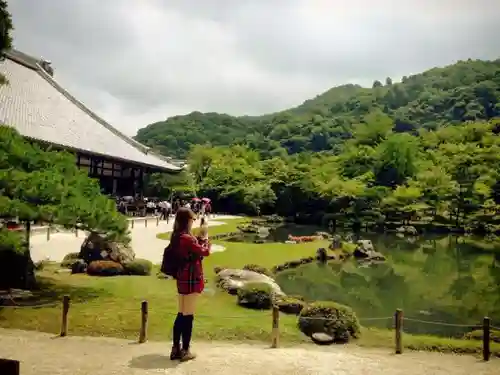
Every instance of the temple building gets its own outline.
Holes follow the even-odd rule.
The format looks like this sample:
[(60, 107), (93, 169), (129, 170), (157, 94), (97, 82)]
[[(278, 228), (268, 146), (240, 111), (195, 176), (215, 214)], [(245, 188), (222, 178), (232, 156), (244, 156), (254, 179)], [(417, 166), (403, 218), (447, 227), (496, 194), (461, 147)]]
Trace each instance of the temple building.
[(8, 85), (0, 85), (0, 124), (14, 127), (22, 136), (36, 142), (50, 145), (55, 149), (62, 149), (75, 154), (75, 162), (81, 168), (87, 170), (90, 177), (99, 178), (103, 193), (121, 196), (128, 195), (142, 195), (144, 175), (157, 172), (176, 173), (183, 169), (182, 163), (154, 153), (151, 149), (122, 133), (97, 115), (62, 87), (53, 77), (54, 71), (50, 62), (32, 57), (16, 50), (4, 52), (4, 57), (0, 64), (0, 74), (4, 75), (8, 81)]

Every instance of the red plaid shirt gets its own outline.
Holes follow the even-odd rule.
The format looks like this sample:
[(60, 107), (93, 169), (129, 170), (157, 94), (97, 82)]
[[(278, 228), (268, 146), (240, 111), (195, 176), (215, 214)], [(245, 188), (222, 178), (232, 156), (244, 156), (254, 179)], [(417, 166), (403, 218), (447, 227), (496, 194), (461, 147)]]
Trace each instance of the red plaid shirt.
[(200, 239), (188, 234), (182, 234), (180, 237), (179, 252), (189, 260), (179, 270), (176, 276), (178, 293), (182, 295), (186, 295), (194, 293), (201, 293), (204, 288), (204, 280), (202, 263), (203, 257), (210, 255), (210, 244), (208, 240)]

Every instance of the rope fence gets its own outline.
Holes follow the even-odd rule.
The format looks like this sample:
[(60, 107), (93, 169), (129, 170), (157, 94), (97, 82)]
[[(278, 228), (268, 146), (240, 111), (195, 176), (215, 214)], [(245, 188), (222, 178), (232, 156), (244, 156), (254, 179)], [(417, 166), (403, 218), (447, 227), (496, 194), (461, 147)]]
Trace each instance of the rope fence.
[[(403, 353), (403, 325), (404, 321), (441, 326), (480, 329), (482, 330), (482, 356), (484, 361), (489, 361), (491, 356), (491, 330), (500, 330), (500, 328), (492, 325), (489, 317), (484, 317), (481, 324), (457, 324), (435, 321), (423, 320), (411, 317), (404, 317), (402, 310), (398, 309), (393, 316), (360, 318), (360, 322), (392, 320), (394, 332), (394, 347), (396, 355)], [(145, 343), (148, 339), (149, 306), (147, 301), (142, 301), (139, 310), (141, 319), (140, 323), (138, 339), (138, 343)], [(275, 304), (272, 309), (271, 320), (271, 347), (275, 348), (279, 347), (280, 325), (280, 313), (278, 308)], [(61, 327), (59, 335), (63, 337), (68, 335), (70, 304), (70, 297), (66, 295), (62, 299)], [(0, 306), (0, 308), (22, 308), (29, 307), (33, 308), (48, 307), (54, 307), (61, 304), (59, 301), (49, 303), (31, 306), (32, 305), (25, 305)], [(299, 317), (305, 320), (328, 321), (334, 319), (325, 317)], [(248, 319), (247, 315), (236, 315), (234, 316), (225, 316), (224, 319)], [(213, 315), (197, 314), (197, 317), (213, 318)]]

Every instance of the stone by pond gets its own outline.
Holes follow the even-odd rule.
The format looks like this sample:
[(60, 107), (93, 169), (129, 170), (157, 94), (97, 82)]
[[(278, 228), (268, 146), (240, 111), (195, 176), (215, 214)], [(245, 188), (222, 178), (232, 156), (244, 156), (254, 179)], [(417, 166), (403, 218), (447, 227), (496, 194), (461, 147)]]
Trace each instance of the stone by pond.
[[(493, 325), (500, 326), (500, 246), (488, 245), (482, 240), (467, 237), (445, 236), (424, 236), (405, 238), (395, 235), (362, 234), (363, 239), (371, 240), (373, 247), (365, 246), (356, 251), (370, 252), (370, 257), (379, 254), (385, 258), (385, 262), (362, 262), (352, 259), (341, 262), (334, 261), (322, 266), (315, 262), (299, 265), (295, 268), (282, 271), (277, 274), (275, 280), (287, 295), (301, 295), (308, 301), (329, 300), (352, 307), (360, 319), (362, 325), (389, 328), (393, 325), (390, 318), (397, 308), (403, 308), (406, 317), (424, 321), (429, 321), (468, 325), (468, 327), (455, 327), (411, 321), (405, 321), (405, 331), (412, 333), (431, 334), (450, 337), (461, 337), (481, 322), (484, 316), (490, 316)], [(389, 319), (380, 321), (362, 320), (375, 317), (388, 317)]]

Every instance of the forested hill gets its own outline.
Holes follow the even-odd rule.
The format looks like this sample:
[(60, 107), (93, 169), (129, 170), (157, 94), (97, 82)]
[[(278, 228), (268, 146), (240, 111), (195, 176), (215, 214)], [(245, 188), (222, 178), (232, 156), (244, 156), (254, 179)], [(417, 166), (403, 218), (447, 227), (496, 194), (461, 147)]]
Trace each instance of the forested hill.
[(177, 116), (149, 125), (138, 132), (136, 139), (170, 156), (185, 157), (192, 145), (209, 143), (215, 145), (245, 144), (259, 151), (266, 157), (310, 151), (336, 150), (343, 141), (352, 137), (354, 125), (365, 122), (366, 118), (380, 117), (383, 112), (389, 117), (395, 132), (414, 132), (417, 128), (435, 129), (443, 124), (455, 124), (471, 120), (482, 120), (500, 116), (500, 59), (493, 61), (469, 60), (442, 68), (435, 68), (420, 74), (404, 77), (400, 83), (393, 83), (390, 78), (374, 82), (372, 89), (349, 84), (333, 88), (313, 99), (307, 100), (297, 107), (269, 115), (252, 117), (236, 117), (224, 114), (195, 112), (182, 116)]

